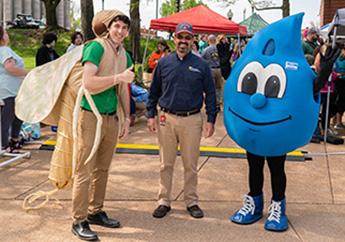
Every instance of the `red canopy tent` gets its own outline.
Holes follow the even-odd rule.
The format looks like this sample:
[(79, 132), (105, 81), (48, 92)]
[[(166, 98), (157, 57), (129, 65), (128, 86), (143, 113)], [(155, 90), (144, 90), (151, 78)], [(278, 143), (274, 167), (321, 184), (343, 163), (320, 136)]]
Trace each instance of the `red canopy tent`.
[(174, 32), (176, 25), (182, 22), (187, 22), (193, 26), (193, 32), (198, 33), (224, 33), (245, 35), (247, 34), (246, 27), (238, 24), (215, 12), (208, 8), (203, 5), (198, 6), (166, 17), (157, 19), (151, 20), (150, 25), (150, 29), (160, 30), (163, 31)]

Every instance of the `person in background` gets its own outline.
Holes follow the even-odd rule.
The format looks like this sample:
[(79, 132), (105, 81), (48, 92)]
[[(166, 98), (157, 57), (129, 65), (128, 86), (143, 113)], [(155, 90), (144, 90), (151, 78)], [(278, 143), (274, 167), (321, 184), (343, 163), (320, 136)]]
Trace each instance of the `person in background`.
[[(8, 45), (10, 41), (8, 34), (4, 28), (0, 26), (0, 99), (3, 103), (3, 107), (1, 107), (1, 139), (2, 145), (1, 149), (4, 149), (8, 152), (12, 152), (16, 149), (20, 148), (20, 143), (19, 134), (22, 122), (22, 121), (17, 118), (15, 114), (15, 99), (17, 94), (23, 78), (28, 72), (28, 71), (24, 69), (24, 64), (23, 59), (14, 52)], [(8, 134), (11, 129), (11, 135)], [(11, 137), (9, 141), (9, 136)]]
[(150, 56), (148, 62), (149, 69), (148, 70), (149, 73), (153, 73), (156, 66), (159, 60), (164, 57), (168, 55), (169, 51), (169, 48), (166, 41), (164, 39), (160, 39), (157, 44), (157, 48)]
[[(57, 37), (55, 33), (54, 33), (48, 32), (50, 33), (46, 33), (43, 37), (42, 45), (38, 50), (36, 54), (36, 67), (39, 66), (43, 65), (58, 58), (59, 58), (59, 56), (56, 52), (54, 48), (57, 40)], [(51, 130), (54, 132), (57, 132), (57, 126), (51, 126)]]
[(140, 117), (145, 114), (146, 110), (146, 106), (148, 99), (148, 95), (149, 95), (147, 90), (133, 83), (131, 83), (131, 113), (131, 118), (130, 116), (131, 121), (130, 125), (133, 126), (135, 122), (136, 117)]
[(39, 66), (59, 58), (59, 56), (56, 52), (54, 48), (57, 40), (57, 37), (55, 33), (53, 33), (49, 32), (51, 33), (46, 33), (43, 38), (42, 45), (38, 50), (36, 54), (36, 66)]
[[(160, 148), (160, 186), (158, 198), (158, 206), (154, 211), (152, 215), (156, 218), (163, 218), (170, 210), (173, 173), (177, 152), (178, 144), (180, 144), (181, 155), (184, 167), (184, 198), (187, 210), (192, 217), (201, 219), (204, 215), (198, 204), (197, 184), (198, 176), (197, 168), (200, 152), (200, 141), (203, 132), (205, 138), (211, 137), (214, 132), (214, 124), (216, 120), (216, 97), (214, 84), (209, 66), (204, 60), (191, 53), (191, 48), (193, 41), (193, 30), (190, 24), (184, 22), (177, 25), (174, 37), (174, 41), (177, 51), (159, 61), (153, 76), (153, 80), (150, 89), (147, 107), (148, 127), (151, 132), (156, 132), (158, 129), (158, 137)], [(203, 118), (200, 110), (203, 105), (204, 101), (206, 105), (207, 122), (203, 125)], [(160, 110), (158, 114), (156, 105), (160, 105)]]
[(335, 89), (337, 97), (336, 98), (336, 123), (334, 127), (336, 129), (340, 130), (344, 130), (345, 128), (344, 124), (342, 122), (342, 117), (345, 110), (345, 47), (343, 47), (339, 56), (335, 64), (335, 66), (334, 71), (336, 76), (335, 83)]
[(217, 99), (217, 109), (220, 110), (220, 106), (222, 102), (222, 98), (224, 85), (224, 79), (221, 73), (220, 62), (218, 51), (216, 44), (216, 36), (212, 34), (208, 36), (208, 38), (209, 46), (205, 49), (204, 50), (202, 54), (202, 58), (207, 61), (212, 71), (212, 76), (215, 83)]
[(192, 53), (197, 56), (200, 57), (201, 57), (201, 54), (199, 52), (199, 45), (197, 41), (195, 40), (194, 39), (192, 46)]
[(68, 52), (72, 50), (76, 47), (82, 44), (83, 44), (84, 41), (83, 34), (80, 32), (77, 31), (73, 33), (71, 37), (71, 43), (67, 49), (66, 52)]
[(314, 52), (316, 48), (318, 48), (319, 45), (318, 40), (318, 30), (314, 27), (308, 29), (305, 39), (302, 43), (302, 48), (305, 55), (308, 54), (312, 55), (315, 57)]
[(208, 38), (207, 34), (202, 34), (204, 35), (201, 35), (199, 43), (198, 42), (199, 48), (199, 53), (202, 54), (204, 50), (208, 45), (207, 38), (208, 40)]
[(232, 53), (232, 52), (230, 49), (230, 45), (228, 40), (226, 36), (224, 35), (219, 35), (217, 38), (217, 46), (219, 57), (220, 63), (221, 73), (225, 81), (226, 80), (227, 80), (230, 74), (231, 70), (230, 58)]

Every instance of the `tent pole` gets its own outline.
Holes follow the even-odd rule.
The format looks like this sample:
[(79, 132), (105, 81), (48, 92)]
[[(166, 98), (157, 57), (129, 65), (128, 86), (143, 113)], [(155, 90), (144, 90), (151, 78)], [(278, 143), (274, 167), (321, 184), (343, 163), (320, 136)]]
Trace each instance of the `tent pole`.
[(144, 52), (142, 62), (142, 72), (144, 72), (144, 67), (146, 56), (148, 45), (149, 40), (151, 36), (150, 33), (150, 31), (151, 29), (148, 30), (148, 35), (146, 41)]
[[(327, 92), (326, 112), (325, 124), (324, 131), (324, 143), (326, 144), (327, 139), (328, 123), (329, 111), (330, 93), (332, 77), (332, 75), (330, 75), (328, 79)], [(334, 31), (332, 43), (332, 48), (335, 48), (336, 41), (337, 27), (338, 26), (335, 26)]]
[(238, 51), (239, 52), (237, 53), (242, 54), (241, 51), (241, 44), (240, 35), (241, 34), (237, 33), (238, 43), (238, 48), (239, 46)]

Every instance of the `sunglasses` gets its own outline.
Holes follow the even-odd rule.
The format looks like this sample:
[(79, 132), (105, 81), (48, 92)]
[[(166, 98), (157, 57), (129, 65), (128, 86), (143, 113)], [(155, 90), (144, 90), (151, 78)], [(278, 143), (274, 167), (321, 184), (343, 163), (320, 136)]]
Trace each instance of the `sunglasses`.
[(176, 38), (180, 40), (184, 39), (187, 40), (192, 40), (193, 38), (193, 36), (189, 35), (181, 36), (183, 35), (177, 35)]

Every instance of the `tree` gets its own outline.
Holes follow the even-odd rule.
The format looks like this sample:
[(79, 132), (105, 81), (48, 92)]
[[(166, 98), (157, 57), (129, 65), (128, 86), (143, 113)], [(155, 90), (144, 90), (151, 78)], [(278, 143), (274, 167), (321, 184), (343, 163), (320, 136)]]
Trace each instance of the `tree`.
[(80, 0), (81, 12), (81, 23), (82, 31), (84, 35), (85, 40), (89, 40), (95, 38), (95, 36), (92, 30), (92, 20), (94, 15), (93, 0)]
[(273, 1), (260, 1), (248, 0), (248, 1), (251, 5), (253, 7), (258, 11), (267, 10), (282, 10), (282, 16), (285, 17), (289, 16), (290, 14), (290, 1), (288, 0), (282, 0), (282, 2), (281, 6), (276, 6), (271, 2)]
[[(255, 0), (248, 0), (252, 7), (258, 11), (267, 10), (282, 10), (282, 16), (285, 17), (289, 16), (290, 14), (290, 0), (282, 0), (282, 2), (281, 6), (277, 6), (270, 0), (259, 0), (261, 1)], [(237, 0), (215, 0), (218, 2), (224, 2), (227, 4), (225, 5), (230, 5), (234, 4)]]
[[(169, 0), (165, 2), (162, 5), (160, 10), (161, 16), (168, 16), (174, 13), (176, 13), (177, 7), (177, 0)], [(199, 5), (206, 5), (201, 1), (203, 0), (184, 0), (181, 7), (180, 5), (181, 11), (192, 8)], [(180, 0), (179, 2), (181, 2)]]
[(46, 12), (46, 20), (47, 28), (52, 29), (58, 29), (59, 27), (57, 23), (56, 9), (61, 0), (41, 0), (44, 4)]
[(130, 49), (132, 53), (134, 61), (137, 63), (141, 62), (140, 51), (140, 17), (139, 8), (140, 4), (139, 0), (131, 0), (130, 3), (130, 15), (131, 21), (130, 30), (129, 41)]
[(75, 12), (80, 12), (80, 5), (78, 8), (77, 6), (74, 1), (73, 3), (72, 1), (72, 7), (70, 12), (71, 26), (71, 30), (74, 31), (80, 31), (81, 27), (81, 20), (80, 16), (78, 17), (76, 17)]

